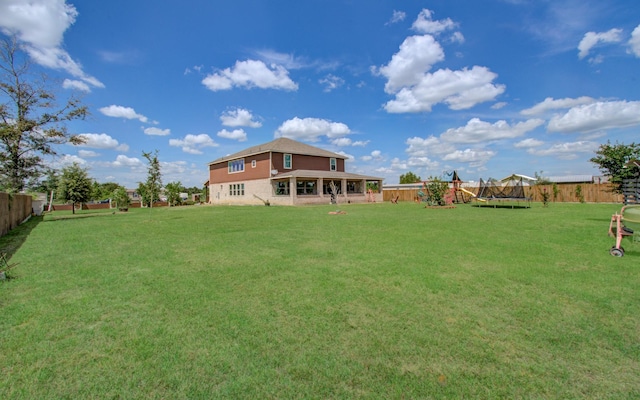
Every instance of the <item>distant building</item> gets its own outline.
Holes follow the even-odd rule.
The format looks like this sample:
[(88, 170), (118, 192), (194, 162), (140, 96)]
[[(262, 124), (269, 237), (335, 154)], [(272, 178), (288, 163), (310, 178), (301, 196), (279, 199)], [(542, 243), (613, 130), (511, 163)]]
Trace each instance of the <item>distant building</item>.
[[(334, 200), (338, 202), (353, 202), (382, 201), (382, 178), (348, 173), (345, 170), (345, 156), (286, 138), (279, 138), (270, 142), (251, 147), (231, 155), (220, 158), (209, 163), (209, 203), (214, 204), (260, 204), (265, 203), (277, 205), (327, 204)], [(337, 189), (337, 197), (333, 199), (331, 189), (332, 183)]]

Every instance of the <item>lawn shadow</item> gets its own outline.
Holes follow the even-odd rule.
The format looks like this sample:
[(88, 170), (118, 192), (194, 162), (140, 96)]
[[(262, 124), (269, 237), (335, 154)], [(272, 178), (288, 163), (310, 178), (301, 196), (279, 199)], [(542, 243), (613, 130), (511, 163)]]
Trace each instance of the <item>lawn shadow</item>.
[(0, 252), (5, 254), (8, 262), (26, 240), (31, 232), (44, 218), (43, 216), (32, 216), (28, 221), (18, 226), (0, 238)]
[(72, 220), (76, 219), (98, 217), (105, 216), (109, 216), (113, 215), (117, 213), (122, 213), (119, 211), (110, 211), (108, 212), (91, 212), (87, 213), (77, 212), (74, 214), (63, 214), (57, 215), (53, 214), (49, 214), (43, 222), (55, 222)]

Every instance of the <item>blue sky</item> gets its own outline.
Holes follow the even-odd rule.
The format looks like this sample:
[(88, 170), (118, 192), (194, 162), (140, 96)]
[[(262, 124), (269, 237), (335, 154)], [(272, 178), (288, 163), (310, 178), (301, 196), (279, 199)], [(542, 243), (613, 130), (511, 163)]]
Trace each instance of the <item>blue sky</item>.
[(58, 157), (49, 161), (55, 166), (78, 161), (100, 182), (114, 181), (131, 188), (146, 178), (146, 164), (141, 152), (158, 150), (164, 182), (180, 181), (186, 186), (201, 186), (208, 179), (207, 162), (282, 135), (346, 155), (348, 172), (384, 177), (387, 184), (397, 183), (401, 174), (411, 171), (425, 178), (456, 169), (463, 180), (542, 172), (546, 176), (600, 173), (589, 160), (602, 142), (638, 142), (640, 129), (640, 8), (636, 0), (493, 0), (373, 1), (363, 0), (187, 1), (0, 0), (0, 25), (3, 35), (16, 35), (36, 66), (53, 78), (62, 98), (72, 92), (80, 93), (92, 116), (69, 125), (70, 132), (86, 135), (85, 146), (60, 146)]

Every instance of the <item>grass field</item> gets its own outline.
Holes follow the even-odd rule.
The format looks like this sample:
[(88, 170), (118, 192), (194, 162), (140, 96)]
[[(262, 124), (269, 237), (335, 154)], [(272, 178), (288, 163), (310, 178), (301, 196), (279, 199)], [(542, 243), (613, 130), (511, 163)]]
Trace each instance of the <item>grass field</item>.
[(0, 240), (0, 251), (8, 251), (19, 265), (10, 272), (13, 279), (0, 283), (0, 399), (69, 398), (558, 398), (631, 399), (640, 397), (640, 245), (625, 244), (626, 257), (612, 258), (608, 252), (614, 241), (606, 235), (610, 218), (620, 205), (558, 204), (522, 209), (480, 208), (462, 205), (454, 209), (427, 209), (408, 203), (340, 206), (346, 215), (329, 215), (337, 206), (287, 207), (200, 207), (133, 209), (126, 213), (97, 212), (55, 213), (29, 222)]

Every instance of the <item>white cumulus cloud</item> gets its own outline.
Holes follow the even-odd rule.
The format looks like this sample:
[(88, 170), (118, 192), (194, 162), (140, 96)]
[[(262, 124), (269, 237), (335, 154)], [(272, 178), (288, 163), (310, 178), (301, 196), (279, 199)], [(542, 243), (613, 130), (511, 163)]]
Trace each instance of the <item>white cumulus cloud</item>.
[(145, 116), (137, 113), (133, 108), (120, 106), (116, 105), (111, 105), (109, 106), (100, 108), (99, 111), (103, 114), (110, 117), (129, 119), (137, 119), (144, 123), (148, 123), (148, 118)]
[(319, 83), (324, 85), (325, 87), (323, 91), (328, 93), (335, 89), (339, 88), (341, 86), (345, 83), (344, 79), (341, 78), (337, 76), (330, 74), (329, 74), (324, 78), (319, 80)]
[(183, 139), (170, 139), (169, 143), (170, 146), (179, 147), (185, 152), (191, 154), (203, 154), (202, 148), (209, 147), (217, 147), (218, 145), (209, 135), (205, 134), (201, 134), (195, 135), (191, 134), (187, 134)]
[(262, 126), (262, 123), (253, 119), (255, 118), (250, 111), (242, 108), (238, 108), (236, 109), (227, 111), (223, 113), (220, 117), (221, 122), (224, 126), (233, 127), (246, 127), (257, 128)]
[(386, 25), (392, 24), (403, 21), (406, 17), (406, 13), (402, 11), (400, 11), (394, 10), (392, 16), (390, 20)]
[(397, 93), (395, 99), (386, 103), (384, 107), (390, 113), (425, 112), (430, 112), (433, 105), (443, 102), (449, 105), (449, 109), (458, 110), (467, 109), (483, 102), (492, 100), (504, 92), (506, 86), (492, 84), (497, 75), (485, 67), (475, 66), (469, 69), (453, 71), (448, 69), (439, 70), (433, 73), (425, 74), (420, 82), (414, 86), (404, 88)]
[(89, 85), (83, 81), (77, 80), (65, 79), (63, 82), (63, 88), (68, 89), (79, 90), (87, 93), (91, 92), (91, 89)]
[(434, 12), (428, 9), (423, 9), (419, 14), (416, 20), (412, 25), (412, 29), (416, 31), (421, 33), (432, 34), (438, 34), (444, 31), (449, 30), (454, 28), (458, 25), (449, 18), (442, 20), (433, 20), (432, 16)]
[(596, 142), (586, 141), (579, 141), (577, 142), (571, 142), (556, 144), (546, 148), (537, 147), (528, 149), (527, 152), (533, 155), (540, 156), (548, 156), (566, 160), (578, 159), (579, 153), (592, 153), (597, 149), (598, 145)]
[(170, 129), (162, 129), (154, 127), (144, 128), (144, 132), (146, 135), (155, 136), (167, 136), (171, 134)]
[(268, 67), (263, 61), (253, 60), (248, 60), (244, 61), (237, 61), (234, 66), (208, 75), (201, 82), (211, 91), (229, 90), (235, 87), (288, 90), (298, 90), (298, 85), (290, 79), (288, 71), (283, 66), (272, 64)]
[(348, 126), (345, 124), (317, 118), (306, 118), (302, 119), (295, 116), (294, 118), (286, 121), (277, 129), (275, 133), (276, 137), (285, 137), (293, 139), (310, 141), (314, 142), (318, 141), (320, 136), (326, 136), (331, 139), (350, 134), (351, 132)]
[(88, 162), (84, 159), (78, 156), (74, 155), (64, 154), (57, 162), (53, 163), (54, 167), (62, 167), (69, 166), (75, 163), (79, 164), (81, 166), (86, 166)]
[(456, 150), (455, 152), (448, 154), (443, 157), (443, 160), (448, 161), (453, 161), (465, 163), (468, 163), (470, 167), (479, 167), (483, 165), (496, 155), (496, 152), (489, 150), (480, 150), (466, 149), (464, 150)]
[(125, 144), (121, 144), (115, 139), (109, 135), (104, 133), (97, 134), (95, 133), (85, 133), (78, 135), (85, 139), (85, 143), (79, 145), (79, 146), (92, 148), (103, 149), (115, 150), (120, 151), (128, 151), (129, 146)]
[(85, 158), (90, 158), (99, 156), (99, 153), (89, 150), (79, 150), (78, 152), (78, 156), (84, 159)]
[(124, 155), (118, 155), (115, 161), (111, 164), (115, 167), (141, 167), (144, 165), (140, 159), (133, 157), (128, 157)]
[(636, 56), (640, 58), (640, 25), (638, 25), (633, 31), (631, 35), (631, 38), (628, 43), (629, 47), (629, 51)]
[(351, 146), (353, 142), (350, 138), (339, 138), (332, 140), (331, 143), (336, 146), (341, 147)]
[(374, 72), (383, 76), (388, 79), (385, 85), (385, 92), (392, 94), (404, 87), (416, 85), (423, 79), (425, 72), (430, 70), (433, 65), (438, 62), (444, 60), (444, 51), (438, 42), (430, 35), (425, 35), (421, 36), (413, 36), (407, 37), (401, 45), (398, 52), (392, 56), (390, 62), (386, 65), (374, 70)]
[(577, 106), (586, 104), (590, 104), (596, 102), (596, 100), (587, 96), (583, 96), (578, 98), (572, 98), (554, 99), (550, 97), (545, 98), (545, 100), (537, 104), (530, 108), (519, 111), (523, 115), (537, 115), (542, 114), (548, 111), (560, 109), (566, 109)]
[(437, 168), (440, 164), (438, 161), (430, 159), (431, 158), (425, 156), (423, 157), (410, 157), (407, 161), (407, 165), (410, 167), (433, 169)]
[(232, 131), (229, 131), (225, 129), (223, 129), (217, 133), (217, 136), (223, 138), (234, 140), (236, 140), (240, 142), (243, 142), (247, 140), (247, 136), (246, 131), (245, 133), (243, 129), (236, 129)]
[[(505, 85), (492, 83), (498, 76), (486, 67), (480, 66), (467, 67), (460, 70), (441, 69), (430, 73), (433, 65), (445, 59), (444, 51), (434, 35), (455, 27), (456, 23), (449, 19), (434, 21), (430, 10), (424, 8), (414, 23), (413, 29), (427, 34), (407, 37), (399, 47), (399, 51), (392, 56), (388, 64), (371, 68), (372, 73), (386, 77), (385, 93), (395, 95), (395, 99), (389, 101), (383, 106), (388, 113), (405, 113), (430, 112), (434, 104), (445, 103), (450, 109), (457, 110), (468, 109), (480, 103), (493, 100), (505, 91)], [(464, 36), (458, 32), (451, 37), (450, 42), (464, 42)]]
[(519, 137), (543, 124), (545, 120), (537, 119), (532, 119), (511, 125), (504, 120), (500, 120), (492, 124), (473, 117), (465, 126), (456, 128), (449, 129), (441, 135), (441, 139), (453, 143), (479, 143), (497, 140)]
[(413, 137), (407, 139), (405, 143), (409, 146), (405, 150), (410, 156), (417, 157), (427, 156), (428, 155), (452, 153), (455, 149), (453, 145), (442, 141), (438, 138), (434, 136), (430, 136), (427, 138)]
[(519, 148), (529, 148), (543, 146), (544, 142), (537, 139), (531, 138), (527, 138), (515, 144), (514, 143), (514, 147)]
[(611, 101), (607, 102), (597, 102), (572, 108), (563, 115), (555, 115), (549, 122), (547, 128), (549, 132), (561, 132), (565, 133), (586, 132), (591, 132), (606, 129), (622, 128), (640, 125), (640, 101)]
[(582, 59), (587, 56), (592, 48), (600, 43), (614, 43), (619, 42), (623, 39), (621, 37), (622, 29), (615, 28), (605, 32), (598, 33), (594, 32), (587, 32), (583, 38), (580, 42), (578, 46), (579, 53), (578, 55), (580, 59)]
[(84, 72), (81, 65), (73, 59), (63, 47), (63, 37), (66, 30), (75, 23), (78, 13), (73, 5), (67, 4), (65, 0), (2, 0), (0, 4), (0, 29), (7, 35), (15, 35), (22, 44), (29, 55), (35, 62), (45, 67), (65, 71), (89, 85), (101, 88), (105, 86), (100, 81)]

